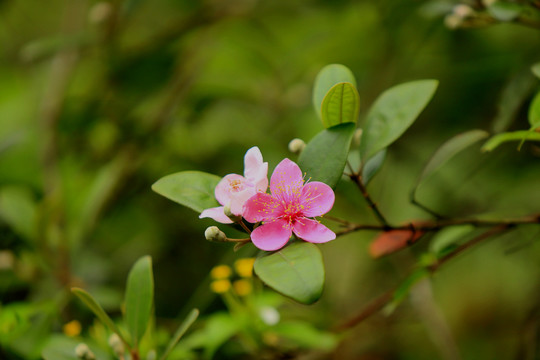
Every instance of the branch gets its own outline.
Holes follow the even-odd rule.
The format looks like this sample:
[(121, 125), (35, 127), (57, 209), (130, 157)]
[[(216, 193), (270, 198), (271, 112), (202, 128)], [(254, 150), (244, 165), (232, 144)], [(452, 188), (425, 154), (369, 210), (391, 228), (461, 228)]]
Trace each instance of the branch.
[[(401, 287), (395, 286), (370, 302), (364, 308), (360, 313), (336, 327), (335, 331), (340, 332), (347, 330), (357, 325), (382, 309), (393, 300), (396, 292)], [(495, 235), (508, 230), (513, 226), (502, 224), (493, 227), (470, 241), (460, 246), (450, 253), (435, 262), (426, 268), (430, 274), (434, 274), (442, 266), (471, 247)]]
[(371, 198), (366, 188), (362, 182), (361, 175), (354, 173), (349, 175), (351, 179), (357, 186), (361, 192), (363, 197), (364, 197), (372, 211), (379, 221), (384, 227), (384, 229), (389, 229), (391, 228), (385, 218), (380, 211), (375, 203)]

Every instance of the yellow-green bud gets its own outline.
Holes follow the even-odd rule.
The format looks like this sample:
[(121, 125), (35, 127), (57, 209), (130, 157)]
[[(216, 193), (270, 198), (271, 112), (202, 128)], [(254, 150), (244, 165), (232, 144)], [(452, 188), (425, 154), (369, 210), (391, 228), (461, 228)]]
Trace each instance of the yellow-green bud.
[(353, 135), (353, 141), (356, 146), (359, 146), (360, 144), (363, 131), (361, 128), (357, 128), (359, 129), (356, 129)]
[(216, 226), (210, 226), (212, 227), (208, 227), (205, 231), (205, 237), (208, 241), (223, 242), (227, 241), (227, 238), (225, 234)]
[(302, 152), (306, 145), (306, 144), (302, 139), (296, 138), (289, 142), (288, 147), (289, 151), (290, 151), (295, 154), (298, 154)]

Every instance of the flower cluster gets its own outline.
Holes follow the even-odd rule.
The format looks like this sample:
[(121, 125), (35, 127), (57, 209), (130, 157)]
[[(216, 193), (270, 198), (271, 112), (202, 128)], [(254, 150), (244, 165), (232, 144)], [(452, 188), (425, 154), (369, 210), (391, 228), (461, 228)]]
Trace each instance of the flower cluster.
[(218, 184), (215, 190), (216, 199), (222, 206), (204, 210), (199, 217), (209, 217), (221, 223), (233, 223), (228, 213), (243, 218), (247, 221), (254, 224), (254, 229), (250, 236), (254, 245), (262, 250), (275, 251), (286, 245), (293, 233), (299, 238), (312, 243), (323, 243), (335, 239), (336, 234), (313, 218), (327, 213), (333, 206), (335, 197), (332, 189), (327, 185), (321, 182), (305, 182), (301, 171), (297, 164), (288, 159), (282, 160), (276, 167), (270, 179), (270, 193), (266, 193), (268, 186), (268, 163), (264, 162), (260, 151), (257, 147), (253, 147), (246, 153), (244, 161), (245, 165), (244, 176), (233, 174), (226, 175)]

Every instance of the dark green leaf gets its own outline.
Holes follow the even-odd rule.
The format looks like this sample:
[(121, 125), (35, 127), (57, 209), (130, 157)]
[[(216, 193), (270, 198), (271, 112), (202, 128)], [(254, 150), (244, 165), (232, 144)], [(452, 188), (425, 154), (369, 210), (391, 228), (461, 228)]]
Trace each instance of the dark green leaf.
[(535, 96), (529, 108), (528, 117), (529, 123), (531, 126), (530, 130), (534, 130), (540, 126), (540, 92), (535, 95)]
[(364, 166), (362, 170), (362, 181), (364, 185), (367, 185), (370, 181), (376, 174), (382, 166), (386, 157), (386, 149), (383, 149), (376, 154), (370, 159), (367, 162)]
[(354, 75), (346, 66), (339, 64), (331, 64), (326, 66), (320, 71), (315, 80), (313, 92), (313, 103), (316, 111), (319, 117), (322, 118), (321, 111), (323, 100), (329, 90), (336, 84), (346, 82), (351, 83), (355, 88), (356, 82)]
[(498, 0), (493, 2), (489, 5), (487, 9), (490, 15), (494, 18), (502, 22), (505, 22), (513, 20), (519, 16), (523, 10), (523, 6), (516, 3), (508, 2)]
[(320, 251), (316, 245), (306, 242), (293, 243), (282, 249), (276, 252), (270, 253), (266, 253), (262, 256), (257, 258), (254, 264), (254, 270), (257, 275), (265, 284), (284, 295), (304, 304), (312, 304), (320, 298), (323, 289), (325, 276), (323, 260)]
[(154, 283), (152, 269), (152, 261), (150, 256), (144, 256), (137, 261), (132, 268), (128, 276), (125, 297), (125, 319), (127, 327), (131, 335), (134, 348), (137, 348), (139, 341), (144, 334), (147, 328), (150, 319), (153, 301), (154, 291)]
[(75, 294), (98, 318), (101, 322), (120, 337), (124, 343), (129, 349), (129, 345), (116, 325), (110, 318), (99, 304), (89, 293), (82, 289), (73, 287), (75, 288), (71, 288), (71, 292)]
[(532, 131), (524, 130), (518, 131), (498, 134), (490, 138), (482, 147), (482, 151), (491, 151), (498, 147), (501, 143), (512, 141), (521, 141), (525, 140), (534, 141), (540, 141), (540, 133)]
[(170, 353), (178, 342), (189, 328), (195, 321), (199, 315), (199, 309), (193, 309), (188, 315), (178, 328), (174, 335), (171, 339), (165, 351), (160, 359), (165, 360)]
[(458, 153), (480, 140), (485, 138), (489, 135), (486, 131), (480, 130), (472, 130), (456, 135), (444, 143), (434, 154), (428, 162), (421, 174), (417, 182), (416, 187), (417, 187), (427, 178), (434, 173), (448, 161)]
[(342, 176), (345, 167), (350, 146), (355, 129), (355, 124), (351, 123), (346, 123), (324, 130), (314, 137), (307, 145), (300, 155), (298, 162), (300, 167), (312, 181), (320, 181), (325, 183), (334, 188)]
[(356, 123), (359, 111), (360, 101), (358, 93), (355, 87), (349, 83), (338, 83), (331, 88), (323, 99), (322, 106), (322, 122), (324, 127), (327, 128), (344, 123)]
[(497, 106), (497, 114), (491, 126), (493, 132), (498, 133), (507, 130), (516, 116), (524, 102), (526, 101), (533, 90), (536, 80), (530, 73), (529, 71), (523, 71), (513, 76), (504, 87), (501, 93)]
[(368, 114), (366, 122), (362, 135), (360, 146), (361, 159), (364, 164), (374, 155), (378, 152), (387, 147), (400, 137), (413, 123), (431, 99), (438, 85), (438, 81), (434, 80), (420, 80), (407, 83), (401, 84), (391, 88), (380, 95), (373, 105)]
[(217, 201), (215, 200), (214, 191), (221, 178), (212, 174), (196, 171), (186, 171), (172, 174), (162, 178), (152, 185), (152, 190), (161, 195), (180, 204), (190, 208), (200, 213), (205, 209), (217, 206)]

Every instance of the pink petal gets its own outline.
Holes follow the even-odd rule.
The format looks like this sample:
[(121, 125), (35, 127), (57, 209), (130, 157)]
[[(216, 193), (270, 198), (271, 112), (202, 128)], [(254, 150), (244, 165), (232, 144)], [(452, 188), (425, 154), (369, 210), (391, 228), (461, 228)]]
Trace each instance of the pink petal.
[(335, 196), (333, 191), (328, 185), (321, 182), (310, 182), (303, 186), (300, 203), (303, 207), (303, 214), (307, 217), (321, 216), (331, 210), (335, 200)]
[(254, 185), (257, 191), (266, 192), (268, 185), (268, 163), (263, 161), (262, 155), (258, 147), (253, 147), (247, 151), (244, 160), (244, 175), (247, 181)]
[(234, 190), (232, 184), (238, 183), (237, 188), (243, 189), (245, 185), (245, 179), (243, 176), (236, 174), (228, 174), (219, 182), (215, 189), (215, 196), (218, 201), (221, 205), (228, 205), (231, 199), (231, 194)]
[(293, 230), (296, 235), (300, 238), (306, 241), (314, 243), (322, 243), (330, 241), (336, 239), (336, 234), (325, 226), (314, 220), (309, 219), (305, 218), (301, 218), (296, 221), (293, 225)]
[(243, 190), (239, 192), (235, 192), (231, 193), (230, 209), (233, 214), (238, 216), (242, 215), (243, 211), (243, 206), (247, 200), (256, 194), (255, 190), (251, 187)]
[(251, 238), (254, 245), (261, 250), (270, 251), (274, 251), (283, 247), (288, 241), (292, 234), (292, 232), (288, 224), (285, 220), (278, 220), (266, 223), (256, 228), (251, 234)]
[(199, 215), (199, 218), (211, 218), (218, 222), (222, 223), (227, 224), (233, 223), (230, 218), (225, 215), (224, 212), (224, 207), (222, 206), (218, 207), (206, 209)]
[(282, 195), (295, 196), (299, 196), (303, 182), (302, 172), (297, 164), (286, 158), (277, 165), (271, 177), (270, 184), (271, 193), (275, 196), (282, 198)]
[(275, 199), (271, 195), (264, 193), (257, 193), (246, 201), (243, 208), (243, 216), (248, 222), (255, 223), (261, 221), (270, 220), (278, 218), (281, 214), (283, 210), (281, 204)]

